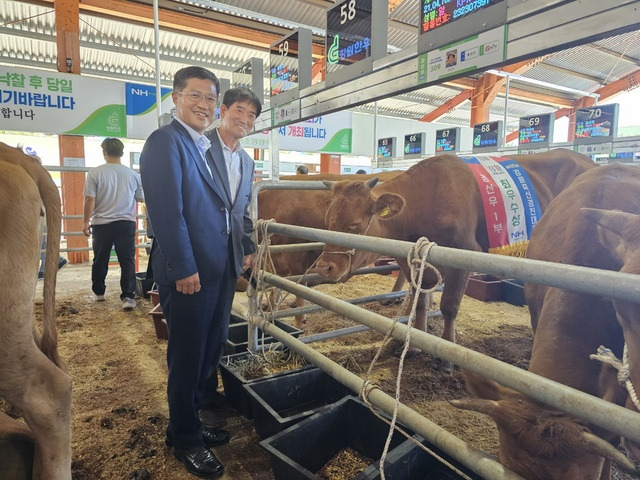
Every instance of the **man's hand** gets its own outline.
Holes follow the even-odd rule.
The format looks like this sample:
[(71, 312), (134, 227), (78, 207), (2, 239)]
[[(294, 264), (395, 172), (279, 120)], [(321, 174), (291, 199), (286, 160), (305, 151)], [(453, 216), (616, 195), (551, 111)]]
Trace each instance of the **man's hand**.
[(254, 265), (254, 254), (249, 254), (244, 257), (243, 268), (243, 272), (247, 270), (249, 268), (253, 269)]
[(180, 280), (176, 281), (176, 290), (181, 293), (188, 295), (191, 295), (200, 291), (201, 287), (200, 283), (199, 274), (195, 272), (195, 274)]
[(89, 237), (91, 234), (92, 233), (91, 228), (90, 222), (86, 221), (84, 222), (83, 223), (83, 228), (82, 230), (85, 236)]

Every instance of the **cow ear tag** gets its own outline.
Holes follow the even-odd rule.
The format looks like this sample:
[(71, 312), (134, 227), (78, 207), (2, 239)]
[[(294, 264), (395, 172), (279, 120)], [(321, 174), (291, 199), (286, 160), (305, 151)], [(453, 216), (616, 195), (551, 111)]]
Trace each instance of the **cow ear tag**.
[(388, 215), (390, 211), (390, 208), (387, 206), (385, 206), (383, 210), (380, 211), (379, 216), (384, 217)]

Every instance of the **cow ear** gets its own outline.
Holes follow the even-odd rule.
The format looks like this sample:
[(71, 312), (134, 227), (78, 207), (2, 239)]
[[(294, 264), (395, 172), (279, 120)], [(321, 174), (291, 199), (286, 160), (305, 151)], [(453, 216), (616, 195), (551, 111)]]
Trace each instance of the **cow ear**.
[(379, 181), (379, 177), (374, 177), (364, 182), (364, 186), (368, 189), (372, 189), (377, 183)]
[(633, 220), (638, 218), (638, 215), (634, 215), (629, 213), (618, 211), (590, 208), (581, 208), (580, 213), (587, 218), (598, 225), (598, 242), (606, 247), (623, 263), (627, 250), (625, 243), (628, 243), (631, 247), (630, 251), (635, 251), (635, 243), (632, 238), (625, 242), (625, 232), (629, 230), (625, 227)]
[(404, 208), (405, 202), (404, 198), (397, 194), (385, 193), (380, 196), (376, 201), (374, 207), (374, 213), (385, 219), (391, 218), (400, 212)]

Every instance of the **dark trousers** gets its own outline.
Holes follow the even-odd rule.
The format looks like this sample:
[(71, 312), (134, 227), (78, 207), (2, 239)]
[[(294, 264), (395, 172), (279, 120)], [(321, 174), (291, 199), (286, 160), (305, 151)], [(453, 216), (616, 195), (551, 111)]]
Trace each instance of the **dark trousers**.
[(135, 271), (135, 236), (136, 222), (123, 220), (101, 225), (92, 225), (92, 240), (94, 255), (92, 267), (92, 291), (97, 295), (104, 295), (106, 288), (105, 281), (108, 270), (111, 249), (114, 247), (117, 255), (121, 271), (120, 281), (121, 293), (120, 298), (134, 298), (136, 282)]
[(217, 282), (201, 286), (201, 291), (190, 296), (177, 292), (175, 285), (158, 285), (161, 305), (168, 326), (169, 338), (167, 350), (167, 361), (169, 370), (167, 390), (170, 416), (169, 429), (174, 437), (175, 450), (185, 450), (202, 445), (201, 426), (198, 411), (203, 404), (207, 386), (207, 380), (213, 364), (219, 362), (223, 345), (227, 338), (229, 326), (229, 315), (234, 292), (235, 279), (228, 261), (226, 271)]

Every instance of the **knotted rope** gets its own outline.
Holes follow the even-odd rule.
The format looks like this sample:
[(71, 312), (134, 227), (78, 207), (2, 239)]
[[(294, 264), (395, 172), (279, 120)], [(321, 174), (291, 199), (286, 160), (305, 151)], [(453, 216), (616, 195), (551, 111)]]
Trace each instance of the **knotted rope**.
[[(412, 308), (409, 316), (403, 349), (400, 357), (397, 377), (396, 381), (394, 410), (391, 421), (380, 415), (371, 403), (368, 397), (372, 390), (381, 388), (370, 380), (371, 373), (396, 325), (398, 319), (395, 319), (390, 329), (386, 332), (385, 336), (368, 369), (364, 383), (360, 392), (360, 396), (376, 416), (390, 425), (389, 431), (379, 464), (381, 479), (385, 480), (384, 465), (394, 432), (396, 430), (455, 471), (459, 471), (453, 465), (424, 445), (420, 443), (404, 430), (396, 425), (397, 421), (398, 408), (400, 403), (400, 389), (405, 358), (410, 345), (411, 333), (415, 320), (418, 302), (420, 294), (429, 295), (437, 289), (442, 283), (442, 277), (438, 269), (428, 262), (427, 258), (430, 250), (435, 244), (423, 236), (411, 248), (407, 256), (407, 262), (411, 270), (410, 279), (413, 295)], [(427, 268), (432, 270), (436, 274), (437, 282), (433, 287), (426, 289), (422, 288), (424, 272)], [(420, 252), (424, 247), (424, 252), (421, 257)]]
[(621, 362), (611, 350), (603, 346), (599, 346), (596, 354), (590, 355), (590, 359), (596, 360), (610, 365), (618, 371), (617, 378), (619, 384), (625, 386), (631, 399), (638, 410), (640, 410), (640, 400), (639, 400), (635, 389), (631, 381), (630, 374), (630, 369), (628, 361), (628, 352), (627, 343), (625, 342), (623, 350), (623, 358)]

